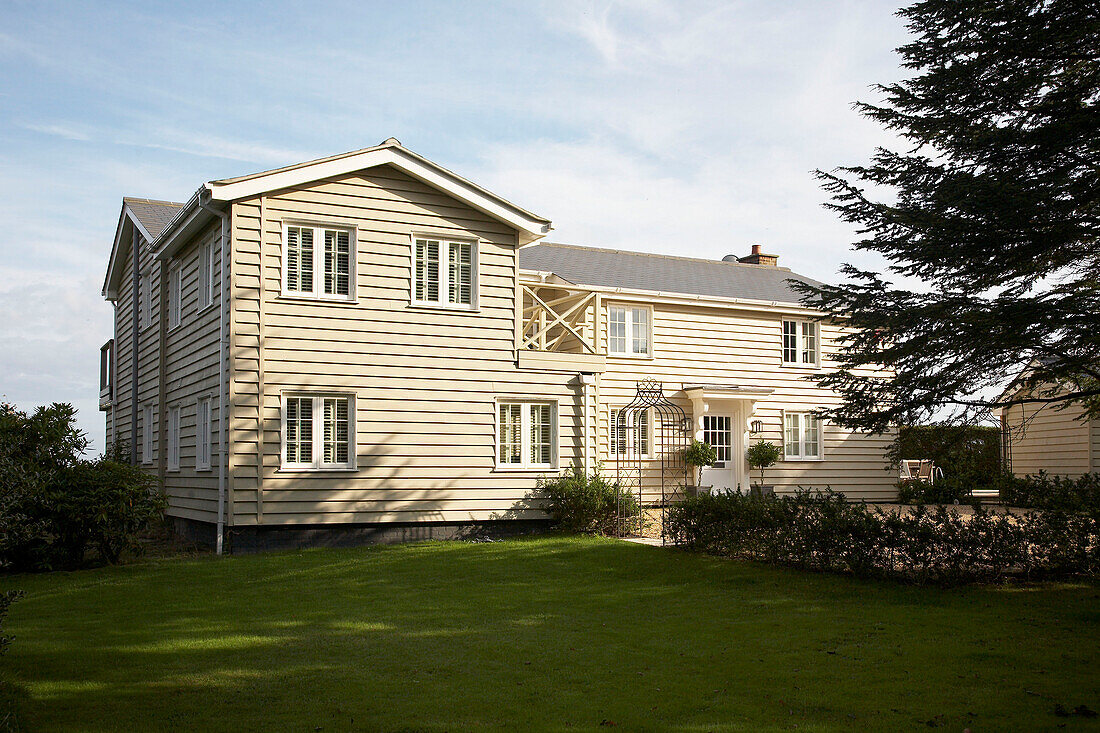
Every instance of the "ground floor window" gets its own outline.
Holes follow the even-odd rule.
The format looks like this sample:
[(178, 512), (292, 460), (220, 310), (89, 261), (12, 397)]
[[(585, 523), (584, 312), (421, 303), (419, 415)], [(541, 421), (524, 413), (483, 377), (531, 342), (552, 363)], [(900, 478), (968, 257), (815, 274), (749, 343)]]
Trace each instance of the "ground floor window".
[(728, 462), (732, 461), (732, 417), (719, 415), (703, 415), (703, 442), (712, 446), (716, 452), (716, 460), (712, 467), (716, 468), (725, 468)]
[(354, 396), (346, 394), (321, 394), (294, 393), (283, 395), (283, 467), (299, 469), (350, 469), (355, 467), (354, 436)]
[(818, 460), (822, 458), (822, 431), (820, 418), (808, 412), (785, 412), (784, 417), (784, 457), (788, 460)]
[(498, 442), (497, 455), (497, 466), (509, 468), (551, 468), (557, 463), (557, 404), (552, 402), (527, 402), (502, 400), (497, 403)]
[(652, 449), (651, 410), (647, 409), (638, 411), (629, 410), (620, 421), (620, 410), (616, 408), (611, 408), (609, 418), (609, 434), (613, 436), (610, 446), (612, 456), (647, 456), (652, 455)]
[(167, 416), (167, 470), (174, 471), (178, 471), (180, 467), (180, 407), (176, 405), (168, 407)]

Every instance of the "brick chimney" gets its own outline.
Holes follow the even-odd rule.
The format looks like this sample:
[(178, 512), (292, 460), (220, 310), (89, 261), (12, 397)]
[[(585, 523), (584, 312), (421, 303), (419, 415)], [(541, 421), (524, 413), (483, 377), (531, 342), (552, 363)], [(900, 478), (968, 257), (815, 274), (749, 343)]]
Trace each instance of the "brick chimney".
[(768, 254), (763, 253), (761, 245), (757, 244), (752, 245), (751, 255), (743, 257), (738, 257), (734, 255), (730, 255), (722, 259), (727, 261), (731, 261), (735, 260), (739, 263), (769, 266), (777, 266), (778, 259), (778, 255)]

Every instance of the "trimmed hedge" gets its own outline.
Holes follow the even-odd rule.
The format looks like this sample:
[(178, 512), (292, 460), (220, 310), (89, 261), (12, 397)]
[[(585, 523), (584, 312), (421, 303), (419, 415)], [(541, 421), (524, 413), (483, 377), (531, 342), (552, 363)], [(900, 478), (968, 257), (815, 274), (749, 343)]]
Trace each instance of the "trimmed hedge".
[(1009, 577), (1040, 578), (1097, 577), (1100, 573), (1100, 517), (1059, 510), (1033, 511), (1021, 516), (981, 509), (965, 519), (955, 509), (917, 507), (910, 511), (883, 508), (848, 502), (841, 493), (809, 491), (787, 496), (758, 497), (736, 494), (692, 497), (670, 508), (666, 525), (672, 539), (689, 550), (810, 570), (834, 572), (919, 583), (954, 584), (1005, 579)]
[(1052, 476), (1041, 471), (1036, 477), (1030, 475), (1022, 479), (1006, 478), (1000, 487), (1000, 499), (1003, 504), (1012, 506), (1100, 513), (1100, 473), (1086, 474), (1076, 479), (1071, 479), (1060, 476)]

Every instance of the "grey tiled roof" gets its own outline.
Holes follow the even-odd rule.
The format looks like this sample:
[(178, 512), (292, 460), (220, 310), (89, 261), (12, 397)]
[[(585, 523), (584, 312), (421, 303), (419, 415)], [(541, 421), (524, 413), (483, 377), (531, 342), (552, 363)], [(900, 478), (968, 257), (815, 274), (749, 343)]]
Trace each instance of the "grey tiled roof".
[(174, 202), (153, 200), (142, 198), (125, 197), (124, 202), (154, 239), (158, 236), (179, 211), (183, 204)]
[(552, 272), (572, 283), (604, 287), (703, 295), (776, 302), (799, 303), (800, 295), (791, 289), (785, 280), (794, 279), (817, 285), (818, 281), (793, 273), (787, 268), (623, 251), (610, 250), (549, 243), (522, 248), (519, 252), (520, 269)]

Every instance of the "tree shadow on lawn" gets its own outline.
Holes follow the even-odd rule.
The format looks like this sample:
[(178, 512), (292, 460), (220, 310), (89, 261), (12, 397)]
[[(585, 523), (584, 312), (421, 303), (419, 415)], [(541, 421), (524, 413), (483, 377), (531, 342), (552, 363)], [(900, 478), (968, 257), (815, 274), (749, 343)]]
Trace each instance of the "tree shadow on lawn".
[(629, 729), (727, 730), (772, 728), (903, 727), (926, 723), (992, 726), (1055, 725), (1054, 705), (1098, 707), (1096, 585), (1046, 585), (1029, 592), (1008, 588), (929, 589), (800, 573), (597, 539), (554, 537), (481, 544), (458, 542), (153, 562), (146, 565), (4, 579), (4, 587), (26, 587), (29, 596), (12, 609), (11, 630), (18, 636), (4, 662), (30, 696), (22, 715), (32, 730), (215, 729), (433, 730), (596, 727), (604, 720)]

